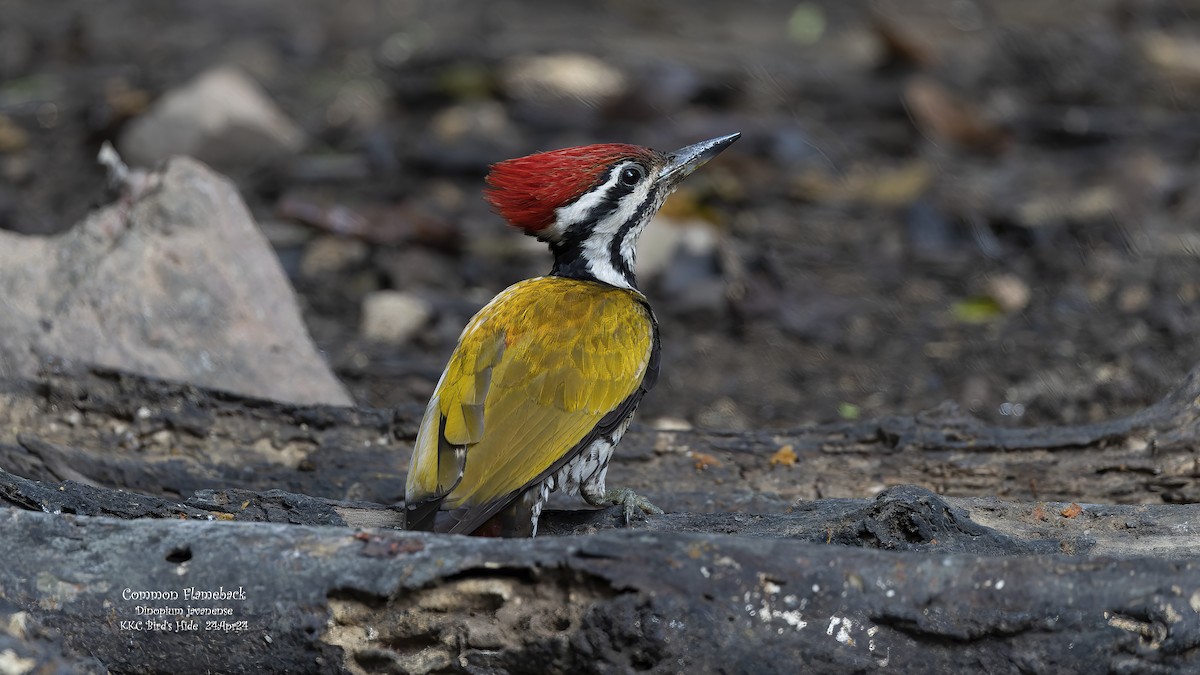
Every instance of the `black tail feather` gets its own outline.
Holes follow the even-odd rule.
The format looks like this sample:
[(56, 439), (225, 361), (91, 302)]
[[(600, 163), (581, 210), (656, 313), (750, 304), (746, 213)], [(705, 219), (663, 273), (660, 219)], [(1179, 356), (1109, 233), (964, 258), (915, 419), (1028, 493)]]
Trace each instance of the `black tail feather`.
[(407, 530), (434, 531), (435, 523), (435, 517), (443, 500), (441, 497), (405, 506), (403, 528)]

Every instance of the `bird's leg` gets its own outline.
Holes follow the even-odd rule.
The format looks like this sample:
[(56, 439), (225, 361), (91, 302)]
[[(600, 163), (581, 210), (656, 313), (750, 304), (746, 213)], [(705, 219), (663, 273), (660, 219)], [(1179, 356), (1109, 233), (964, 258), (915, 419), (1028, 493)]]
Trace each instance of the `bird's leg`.
[(590, 505), (598, 507), (613, 505), (618, 505), (623, 507), (625, 526), (629, 526), (635, 511), (640, 509), (644, 514), (653, 515), (662, 515), (664, 511), (652, 503), (645, 497), (639, 495), (629, 488), (614, 488), (605, 491), (602, 486), (594, 484), (586, 484), (581, 487), (581, 496)]
[(645, 497), (637, 494), (631, 488), (614, 488), (605, 491), (605, 497), (610, 503), (623, 506), (624, 512), (625, 526), (629, 526), (635, 510), (639, 509), (646, 515), (662, 515), (664, 511), (652, 503)]

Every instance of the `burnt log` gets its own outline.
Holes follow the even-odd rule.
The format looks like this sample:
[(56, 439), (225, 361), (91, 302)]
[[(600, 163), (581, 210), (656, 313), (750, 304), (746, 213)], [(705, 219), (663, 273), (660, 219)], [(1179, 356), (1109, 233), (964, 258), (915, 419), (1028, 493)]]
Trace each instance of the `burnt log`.
[(961, 672), (966, 663), (994, 672), (1193, 672), (1200, 667), (1200, 560), (1185, 558), (940, 553), (931, 541), (924, 552), (871, 549), (795, 538), (634, 529), (607, 530), (588, 536), (545, 536), (530, 540), (502, 540), (277, 523), (154, 519), (123, 520), (0, 509), (6, 545), (0, 552), (0, 591), (64, 638), (74, 652), (93, 656), (115, 672), (155, 673), (242, 672), (747, 672), (858, 671), (883, 667), (900, 672)]

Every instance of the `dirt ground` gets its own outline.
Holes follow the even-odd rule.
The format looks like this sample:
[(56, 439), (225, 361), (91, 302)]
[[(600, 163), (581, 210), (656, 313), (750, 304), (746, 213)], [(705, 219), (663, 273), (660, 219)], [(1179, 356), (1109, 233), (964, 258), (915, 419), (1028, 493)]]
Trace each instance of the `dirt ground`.
[[(0, 227), (30, 233), (60, 232), (106, 197), (95, 152), (163, 94), (216, 64), (234, 63), (253, 76), (309, 137), (304, 152), (277, 165), (231, 170), (297, 286), (312, 334), (361, 403), (378, 407), (426, 400), (464, 322), (497, 290), (549, 268), (548, 256), (491, 215), (479, 195), (487, 163), (543, 149), (610, 140), (669, 149), (735, 130), (744, 136), (732, 149), (690, 179), (657, 227), (716, 233), (711, 246), (667, 251), (668, 267), (641, 279), (663, 325), (664, 375), (641, 409), (642, 422), (670, 419), (710, 428), (788, 427), (808, 422), (918, 411), (951, 399), (984, 419), (1015, 425), (1086, 422), (1131, 412), (1163, 396), (1200, 358), (1200, 232), (1200, 1), (1088, 2), (904, 0), (874, 2), (471, 2), (380, 0), (217, 0), (177, 3), (0, 0)], [(527, 91), (519, 76), (531, 67), (522, 57), (570, 52), (596, 57), (620, 78), (614, 92), (588, 100)], [(433, 310), (415, 339), (401, 346), (371, 343), (359, 332), (363, 298), (380, 288), (411, 291)], [(339, 212), (362, 224), (353, 236), (334, 236)]]

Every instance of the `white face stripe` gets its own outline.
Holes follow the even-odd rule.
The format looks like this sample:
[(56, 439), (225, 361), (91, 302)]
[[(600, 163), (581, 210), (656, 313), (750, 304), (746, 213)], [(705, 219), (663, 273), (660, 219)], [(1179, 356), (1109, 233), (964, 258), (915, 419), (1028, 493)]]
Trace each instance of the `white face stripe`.
[(619, 179), (619, 171), (611, 171), (608, 179), (601, 185), (591, 190), (569, 205), (557, 208), (555, 212), (556, 216), (555, 221), (550, 227), (556, 236), (565, 233), (570, 226), (584, 221), (596, 205), (600, 203), (609, 190)]
[[(620, 232), (622, 226), (637, 214), (639, 208), (650, 196), (656, 182), (648, 175), (631, 192), (620, 199), (615, 209), (601, 220), (596, 222), (589, 237), (582, 243), (583, 255), (590, 273), (602, 282), (621, 288), (632, 288), (630, 281), (612, 264), (611, 255), (613, 240)], [(611, 188), (616, 185), (624, 168), (638, 163), (628, 160), (615, 166), (604, 183), (590, 191), (571, 204), (556, 210), (556, 221), (551, 227), (557, 239), (573, 225), (586, 221), (596, 206), (602, 203)], [(645, 226), (653, 216), (665, 195), (660, 195), (657, 203), (643, 212), (643, 220), (626, 232), (619, 246), (619, 254), (628, 269), (633, 270), (637, 240)]]

